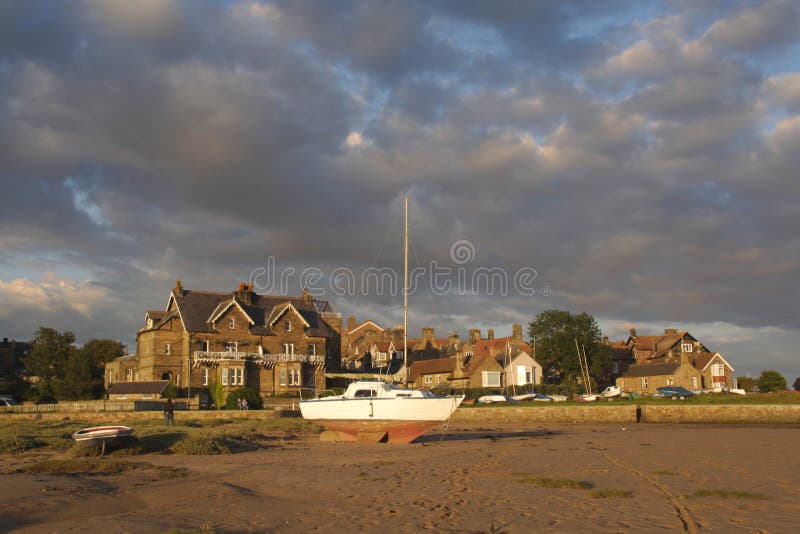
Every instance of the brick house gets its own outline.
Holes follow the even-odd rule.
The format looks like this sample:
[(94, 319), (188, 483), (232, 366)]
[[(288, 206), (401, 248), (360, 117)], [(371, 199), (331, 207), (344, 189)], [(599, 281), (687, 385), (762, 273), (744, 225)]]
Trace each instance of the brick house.
[(308, 388), (325, 389), (324, 371), (327, 365), (338, 367), (340, 360), (340, 340), (341, 318), (332, 309), (327, 301), (314, 300), (306, 291), (301, 297), (257, 295), (249, 285), (241, 284), (238, 290), (226, 293), (183, 289), (179, 279), (171, 292), (165, 310), (150, 310), (145, 315), (145, 326), (137, 332), (137, 350), (135, 355), (120, 357), (106, 364), (105, 380), (107, 389), (114, 381), (141, 381), (168, 380), (179, 388), (205, 388), (218, 381), (226, 391), (246, 386), (255, 389), (265, 396)]
[(732, 374), (735, 370), (723, 357), (719, 352), (714, 353), (708, 352), (696, 356), (693, 363), (702, 376), (702, 387), (708, 389), (729, 389), (733, 388), (733, 376)]
[(700, 372), (685, 358), (680, 361), (676, 361), (660, 363), (640, 364), (630, 366), (624, 375), (616, 380), (616, 385), (625, 391), (645, 395), (651, 395), (657, 393), (657, 388), (665, 386), (681, 386), (689, 390), (696, 390), (700, 388), (702, 379)]

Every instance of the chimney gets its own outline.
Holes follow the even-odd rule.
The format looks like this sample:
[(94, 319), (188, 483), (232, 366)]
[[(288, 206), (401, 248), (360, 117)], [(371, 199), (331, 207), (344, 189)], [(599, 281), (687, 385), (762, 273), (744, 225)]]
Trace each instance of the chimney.
[(312, 297), (307, 288), (303, 288), (302, 293), (302, 297), (303, 301), (307, 304), (310, 304), (312, 301)]
[(245, 282), (240, 282), (239, 286), (238, 291), (235, 292), (235, 296), (241, 301), (248, 305), (252, 305), (253, 303), (254, 292), (251, 285)]
[(487, 339), (490, 340), (494, 340), (494, 330), (491, 328), (490, 327), (487, 331)]
[(677, 334), (677, 329), (671, 328), (666, 328), (664, 331), (665, 335), (676, 334)]
[(630, 337), (635, 340), (637, 336), (637, 333), (635, 328), (630, 328), (629, 333), (630, 333)]
[(184, 291), (182, 285), (181, 279), (177, 277), (175, 287), (173, 290), (174, 294), (181, 297), (184, 296)]
[(480, 329), (470, 329), (469, 334), (470, 345), (471, 344), (477, 344), (479, 340), (480, 342), (481, 336), (481, 334)]
[(355, 329), (356, 325), (356, 317), (352, 315), (348, 317), (347, 321), (347, 325), (348, 331), (351, 331)]
[(448, 338), (449, 344), (451, 346), (455, 346), (459, 344), (460, 340), (460, 339), (457, 333), (453, 332)]
[(434, 328), (430, 327), (424, 327), (422, 330), (422, 342), (425, 343), (430, 342), (432, 343), (434, 339)]
[(512, 341), (517, 344), (521, 344), (523, 342), (522, 331), (522, 324), (512, 324)]
[(333, 329), (341, 336), (342, 320), (341, 314), (333, 312), (322, 312), (321, 315), (322, 319)]
[(8, 343), (8, 338), (6, 337), (3, 338), (3, 343), (6, 344)]

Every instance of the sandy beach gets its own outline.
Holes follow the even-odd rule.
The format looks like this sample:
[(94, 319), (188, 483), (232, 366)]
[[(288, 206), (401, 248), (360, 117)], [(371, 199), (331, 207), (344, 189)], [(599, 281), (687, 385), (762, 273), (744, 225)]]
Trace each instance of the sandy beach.
[(131, 461), (185, 469), (186, 477), (161, 478), (150, 468), (106, 476), (64, 476), (14, 473), (16, 469), (57, 453), (32, 453), (2, 456), (3, 475), (0, 487), (0, 531), (11, 532), (165, 532), (171, 529), (213, 529), (219, 532), (474, 532), (655, 532), (793, 532), (800, 517), (799, 460), (800, 426), (503, 424), (487, 426), (452, 424), (446, 434), (433, 432), (408, 445), (321, 443), (313, 434), (279, 440), (262, 450), (215, 456), (149, 454), (127, 458)]

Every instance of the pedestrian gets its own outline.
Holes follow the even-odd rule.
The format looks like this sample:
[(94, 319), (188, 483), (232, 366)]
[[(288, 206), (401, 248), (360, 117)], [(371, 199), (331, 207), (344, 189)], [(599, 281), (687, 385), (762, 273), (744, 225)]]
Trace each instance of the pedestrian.
[(241, 398), (240, 397), (237, 401), (237, 408), (238, 410), (242, 410), (243, 408), (243, 399)]
[(174, 417), (174, 404), (172, 398), (169, 396), (164, 404), (165, 427), (168, 427), (171, 423), (173, 427), (175, 426)]
[(250, 408), (246, 399), (242, 398), (242, 408), (243, 410), (247, 410)]

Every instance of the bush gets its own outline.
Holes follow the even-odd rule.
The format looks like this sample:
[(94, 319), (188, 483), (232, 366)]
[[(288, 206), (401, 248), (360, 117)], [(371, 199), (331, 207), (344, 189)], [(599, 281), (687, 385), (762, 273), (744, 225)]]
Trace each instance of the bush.
[(173, 449), (177, 454), (198, 455), (206, 455), (227, 454), (231, 453), (230, 449), (224, 442), (222, 438), (216, 437), (187, 437), (175, 443)]
[(737, 379), (738, 387), (746, 391), (750, 392), (754, 391), (756, 383), (756, 379), (749, 377), (739, 377)]
[(256, 390), (252, 388), (244, 387), (235, 390), (228, 395), (225, 403), (226, 409), (237, 409), (239, 400), (244, 398), (247, 402), (249, 409), (261, 409), (263, 405), (263, 401)]
[(779, 372), (772, 370), (768, 370), (766, 371), (762, 371), (761, 376), (758, 378), (757, 383), (759, 390), (763, 392), (769, 392), (785, 390), (788, 387), (785, 379)]
[(4, 436), (0, 438), (0, 452), (5, 453), (13, 453), (26, 451), (36, 447), (36, 442), (28, 437), (22, 436)]
[(174, 384), (169, 383), (162, 393), (160, 398), (169, 399), (174, 399), (178, 397), (178, 392)]

